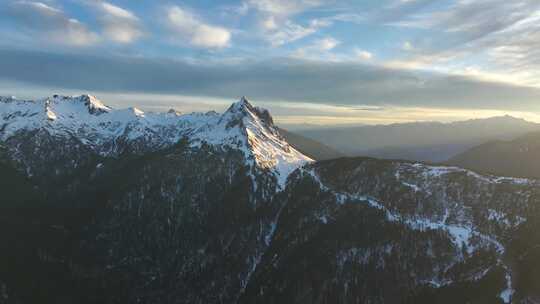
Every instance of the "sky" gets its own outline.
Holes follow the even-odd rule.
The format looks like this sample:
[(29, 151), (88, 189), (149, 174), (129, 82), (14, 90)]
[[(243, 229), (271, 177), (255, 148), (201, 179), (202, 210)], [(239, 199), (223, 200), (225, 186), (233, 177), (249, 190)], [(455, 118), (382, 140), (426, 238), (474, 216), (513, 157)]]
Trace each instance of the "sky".
[(223, 110), (232, 102), (245, 95), (255, 104), (269, 108), (278, 124), (292, 129), (362, 124), (382, 124), (412, 121), (451, 121), (508, 114), (540, 122), (540, 0), (189, 0), (183, 1), (129, 0), (1, 0), (0, 5), (0, 95), (13, 95), (23, 99), (62, 94), (71, 95), (89, 93), (116, 107), (136, 106), (145, 110), (158, 111), (174, 108), (184, 112), (214, 110)]

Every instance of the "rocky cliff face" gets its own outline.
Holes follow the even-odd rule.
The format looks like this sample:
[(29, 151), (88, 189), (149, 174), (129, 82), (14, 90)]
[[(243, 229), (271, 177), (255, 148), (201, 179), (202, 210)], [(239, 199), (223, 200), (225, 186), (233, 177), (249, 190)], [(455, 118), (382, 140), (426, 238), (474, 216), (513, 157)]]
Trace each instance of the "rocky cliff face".
[(534, 303), (539, 300), (538, 285), (539, 250), (538, 182), (531, 180), (484, 176), (458, 168), (360, 158), (313, 162), (283, 141), (268, 112), (253, 106), (244, 98), (221, 114), (142, 113), (138, 110), (114, 110), (90, 96), (74, 97), (53, 97), (37, 101), (19, 101), (5, 97), (0, 103), (0, 166), (0, 181), (6, 200), (2, 202), (0, 264), (0, 303), (281, 303)]

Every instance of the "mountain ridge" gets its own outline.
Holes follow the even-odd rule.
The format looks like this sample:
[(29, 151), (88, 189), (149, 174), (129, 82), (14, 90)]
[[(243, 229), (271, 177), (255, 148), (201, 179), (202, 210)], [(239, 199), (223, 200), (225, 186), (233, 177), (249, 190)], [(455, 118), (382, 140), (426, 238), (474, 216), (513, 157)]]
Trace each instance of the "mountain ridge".
[(129, 143), (136, 143), (135, 151), (143, 153), (169, 147), (185, 137), (195, 146), (210, 144), (239, 148), (244, 152), (247, 159), (262, 169), (273, 170), (282, 187), (288, 175), (297, 167), (312, 160), (302, 154), (285, 142), (274, 125), (272, 117), (268, 111), (251, 105), (245, 97), (234, 103), (221, 115), (214, 112), (185, 114), (144, 112), (136, 108), (113, 110), (91, 95), (69, 96), (53, 95), (55, 96), (32, 101), (22, 101), (12, 98), (3, 98), (8, 107), (0, 109), (0, 119), (3, 141), (21, 131), (35, 131), (44, 130), (56, 136), (72, 136), (89, 148), (94, 150), (103, 156), (117, 156), (133, 148)]
[(490, 174), (494, 174), (536, 179), (540, 178), (540, 168), (538, 165), (538, 156), (540, 152), (540, 132), (533, 132), (511, 140), (502, 140), (490, 141), (474, 147), (444, 162), (446, 164), (458, 166)]
[(293, 146), (304, 154), (317, 161), (324, 160), (334, 159), (346, 156), (345, 155), (328, 146), (324, 144), (309, 138), (300, 135), (294, 132), (291, 132), (280, 127), (279, 129), (280, 134)]
[(349, 156), (367, 156), (392, 159), (393, 158), (406, 159), (418, 161), (442, 162), (472, 147), (490, 140), (500, 139), (505, 140), (512, 139), (533, 131), (540, 131), (540, 124), (535, 123), (506, 115), (482, 119), (474, 119), (449, 123), (435, 122), (424, 122), (402, 123), (387, 125), (379, 125), (317, 130), (306, 130), (299, 132), (299, 134), (323, 143)]

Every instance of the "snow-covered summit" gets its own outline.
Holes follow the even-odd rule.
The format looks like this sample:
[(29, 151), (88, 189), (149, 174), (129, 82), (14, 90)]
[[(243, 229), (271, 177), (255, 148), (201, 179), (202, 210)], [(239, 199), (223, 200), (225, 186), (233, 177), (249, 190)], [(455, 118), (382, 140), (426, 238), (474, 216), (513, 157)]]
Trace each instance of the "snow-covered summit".
[(55, 104), (56, 108), (65, 107), (79, 107), (83, 106), (87, 109), (90, 114), (99, 115), (111, 111), (112, 109), (104, 104), (94, 96), (85, 94), (86, 95), (74, 96), (63, 96), (55, 95), (50, 99), (45, 100), (50, 104)]
[(265, 127), (273, 128), (274, 126), (273, 119), (268, 110), (261, 108), (253, 106), (244, 95), (239, 101), (232, 104), (224, 114), (222, 118), (224, 120), (229, 119), (233, 122), (239, 122), (235, 120), (241, 119), (245, 117), (250, 117), (259, 120), (263, 123)]
[(194, 134), (194, 141), (204, 142), (212, 144), (225, 144), (237, 147), (242, 150), (251, 164), (258, 167), (275, 171), (279, 186), (283, 187), (289, 174), (297, 168), (312, 160), (289, 145), (286, 141), (279, 133), (268, 110), (253, 106), (244, 96), (238, 102), (234, 103), (220, 116), (216, 124), (206, 125), (197, 130)]
[(91, 95), (71, 96), (55, 96), (34, 100), (19, 100), (13, 97), (0, 97), (0, 141), (7, 141), (21, 133), (35, 131), (43, 131), (57, 138), (74, 138), (103, 156), (113, 156), (126, 152), (143, 152), (159, 150), (173, 145), (183, 138), (187, 138), (193, 148), (205, 144), (233, 149), (242, 151), (249, 165), (255, 168), (272, 171), (276, 176), (280, 186), (283, 186), (288, 175), (298, 167), (311, 160), (290, 146), (278, 132), (268, 111), (254, 106), (244, 97), (230, 106), (222, 115), (215, 112), (182, 114), (174, 110), (162, 113), (146, 112), (136, 108), (113, 109)]
[(242, 97), (239, 101), (234, 103), (219, 117), (219, 121), (215, 125), (211, 125), (206, 129), (202, 129), (195, 133), (197, 138), (204, 142), (219, 144), (227, 143), (227, 144), (239, 147), (244, 153), (251, 166), (266, 169), (275, 172), (280, 189), (284, 187), (288, 177), (294, 170), (312, 160), (295, 149), (283, 138), (274, 124), (273, 119), (269, 111), (265, 109), (253, 106), (246, 97)]

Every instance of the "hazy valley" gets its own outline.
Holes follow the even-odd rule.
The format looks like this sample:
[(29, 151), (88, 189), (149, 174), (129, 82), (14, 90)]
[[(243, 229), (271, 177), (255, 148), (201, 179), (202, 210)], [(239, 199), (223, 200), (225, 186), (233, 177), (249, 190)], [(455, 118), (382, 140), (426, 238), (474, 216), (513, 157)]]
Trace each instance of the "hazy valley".
[(476, 119), (449, 123), (429, 122), (423, 122), (341, 128), (304, 130), (299, 131), (300, 134), (323, 143), (348, 156), (367, 156), (390, 159), (400, 159), (435, 162), (443, 162), (478, 145), (497, 140), (511, 140), (531, 132), (540, 131), (540, 124), (508, 116), (502, 116), (483, 119)]

